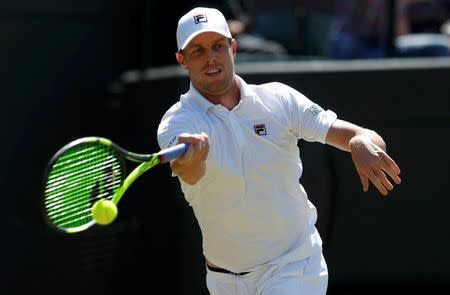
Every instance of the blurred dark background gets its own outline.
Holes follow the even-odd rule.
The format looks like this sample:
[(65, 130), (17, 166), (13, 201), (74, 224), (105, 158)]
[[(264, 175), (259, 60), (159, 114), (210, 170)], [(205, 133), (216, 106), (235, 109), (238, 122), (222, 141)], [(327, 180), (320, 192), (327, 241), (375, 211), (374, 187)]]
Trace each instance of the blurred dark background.
[[(107, 137), (134, 152), (149, 153), (157, 150), (156, 128), (162, 114), (189, 86), (188, 77), (175, 64), (175, 31), (178, 18), (197, 2), (91, 0), (87, 1), (45, 0), (40, 1), (2, 0), (0, 4), (0, 100), (3, 162), (1, 176), (3, 190), (0, 210), (2, 219), (0, 285), (3, 294), (27, 294), (31, 292), (50, 294), (106, 294), (125, 293), (207, 294), (204, 278), (205, 272), (201, 250), (201, 236), (195, 219), (167, 165), (154, 169), (136, 181), (120, 204), (118, 219), (110, 226), (97, 228), (75, 235), (64, 235), (53, 231), (45, 225), (41, 210), (44, 170), (49, 159), (64, 144), (79, 137), (94, 135)], [(319, 212), (318, 228), (322, 234), (330, 275), (329, 294), (444, 294), (450, 292), (450, 239), (447, 184), (450, 143), (450, 104), (449, 100), (450, 58), (443, 56), (401, 56), (394, 30), (396, 1), (387, 1), (385, 55), (381, 58), (339, 58), (328, 55), (327, 33), (331, 30), (337, 1), (297, 1), (258, 2), (255, 27), (267, 28), (267, 20), (279, 23), (267, 38), (277, 41), (288, 50), (282, 54), (252, 51), (238, 53), (236, 71), (250, 83), (277, 81), (288, 83), (324, 107), (332, 109), (342, 118), (376, 130), (384, 137), (390, 153), (402, 169), (402, 183), (385, 199), (372, 189), (367, 194), (363, 192), (349, 155), (317, 143), (299, 142), (305, 170), (301, 181)]]

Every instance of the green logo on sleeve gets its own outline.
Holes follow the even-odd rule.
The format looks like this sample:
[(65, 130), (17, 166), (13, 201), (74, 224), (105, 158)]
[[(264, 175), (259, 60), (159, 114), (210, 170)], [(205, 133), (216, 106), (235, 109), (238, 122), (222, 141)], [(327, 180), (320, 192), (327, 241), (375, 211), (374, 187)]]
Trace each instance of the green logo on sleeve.
[(320, 105), (314, 104), (312, 105), (307, 109), (310, 111), (315, 115), (319, 114), (319, 113), (324, 110), (319, 106)]

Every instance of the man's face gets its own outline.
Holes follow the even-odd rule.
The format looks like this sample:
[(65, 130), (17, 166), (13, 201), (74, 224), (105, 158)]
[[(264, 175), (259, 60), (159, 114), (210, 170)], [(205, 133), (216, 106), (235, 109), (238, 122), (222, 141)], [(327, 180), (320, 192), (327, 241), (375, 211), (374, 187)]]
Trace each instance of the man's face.
[(198, 35), (188, 44), (182, 52), (176, 54), (177, 60), (182, 67), (188, 71), (192, 83), (201, 94), (208, 98), (213, 98), (225, 94), (230, 88), (233, 82), (234, 76), (234, 59), (237, 47), (235, 39), (230, 40), (220, 34), (213, 32), (206, 32)]

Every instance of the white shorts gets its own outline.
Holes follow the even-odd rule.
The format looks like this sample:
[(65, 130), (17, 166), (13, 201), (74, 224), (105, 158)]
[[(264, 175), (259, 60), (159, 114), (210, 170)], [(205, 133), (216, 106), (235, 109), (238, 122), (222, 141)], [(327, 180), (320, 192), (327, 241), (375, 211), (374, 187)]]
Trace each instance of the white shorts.
[(269, 265), (264, 267), (260, 270), (256, 270), (241, 276), (232, 274), (228, 274), (212, 271), (207, 268), (206, 281), (208, 289), (211, 295), (297, 295), (301, 294), (314, 295), (325, 295), (327, 290), (328, 282), (328, 272), (325, 260), (321, 252), (317, 253), (306, 259), (291, 263), (279, 265)]

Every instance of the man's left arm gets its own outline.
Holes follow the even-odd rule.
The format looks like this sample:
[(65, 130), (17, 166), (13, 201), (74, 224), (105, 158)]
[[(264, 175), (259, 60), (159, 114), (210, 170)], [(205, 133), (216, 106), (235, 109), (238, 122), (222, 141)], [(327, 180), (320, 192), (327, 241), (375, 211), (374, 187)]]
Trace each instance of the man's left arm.
[(400, 169), (393, 159), (386, 153), (386, 145), (382, 137), (372, 130), (361, 127), (343, 120), (337, 119), (332, 125), (329, 130), (326, 137), (326, 143), (342, 150), (350, 152), (353, 162), (361, 180), (364, 192), (367, 192), (369, 187), (369, 179), (379, 192), (385, 196), (394, 188), (387, 175), (397, 184), (400, 184), (401, 180), (398, 175), (400, 174)]

